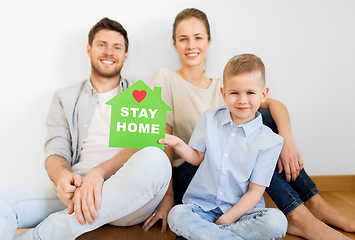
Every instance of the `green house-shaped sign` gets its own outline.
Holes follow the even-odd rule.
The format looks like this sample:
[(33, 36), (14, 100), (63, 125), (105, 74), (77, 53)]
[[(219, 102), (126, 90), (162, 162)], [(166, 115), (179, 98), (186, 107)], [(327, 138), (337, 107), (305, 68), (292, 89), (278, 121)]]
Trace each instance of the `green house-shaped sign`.
[(165, 102), (161, 100), (161, 87), (155, 87), (153, 92), (141, 79), (128, 88), (105, 103), (111, 106), (111, 119), (110, 128), (109, 147), (131, 148), (140, 149), (150, 146), (154, 146), (164, 150), (164, 145), (158, 143), (158, 139), (165, 138), (166, 118), (166, 112), (172, 110)]

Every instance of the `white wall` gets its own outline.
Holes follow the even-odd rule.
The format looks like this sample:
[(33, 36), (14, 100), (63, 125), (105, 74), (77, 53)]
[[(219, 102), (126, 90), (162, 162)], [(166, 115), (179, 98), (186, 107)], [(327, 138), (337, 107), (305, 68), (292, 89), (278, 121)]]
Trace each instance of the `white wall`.
[(171, 31), (174, 18), (177, 13), (187, 7), (196, 7), (206, 12), (210, 20), (212, 35), (212, 42), (207, 61), (207, 75), (211, 77), (221, 76), (225, 64), (232, 55), (247, 52), (256, 54), (263, 59), (267, 69), (267, 77), (271, 97), (278, 99), (287, 105), (292, 121), (292, 125), (295, 138), (303, 157), (307, 171), (311, 175), (355, 174), (354, 138), (355, 134), (353, 100), (355, 84), (354, 61), (355, 51), (354, 16), (355, 2), (351, 0), (311, 1), (291, 1), (277, 0), (273, 1), (211, 0), (168, 1), (164, 0), (118, 1), (91, 1), (85, 0), (67, 1), (12, 0), (7, 3), (0, 2), (0, 47), (0, 91), (1, 112), (0, 123), (0, 143), (1, 154), (0, 181), (33, 179), (42, 180), (46, 175), (43, 165), (43, 141), (46, 133), (45, 120), (53, 93), (58, 88), (74, 84), (88, 77), (90, 70), (89, 60), (86, 54), (87, 34), (92, 25), (105, 16), (112, 18), (122, 23), (129, 33), (130, 44), (129, 57), (124, 67), (123, 75), (132, 80), (142, 80), (149, 83), (154, 70), (163, 67), (179, 69), (179, 62), (171, 43)]

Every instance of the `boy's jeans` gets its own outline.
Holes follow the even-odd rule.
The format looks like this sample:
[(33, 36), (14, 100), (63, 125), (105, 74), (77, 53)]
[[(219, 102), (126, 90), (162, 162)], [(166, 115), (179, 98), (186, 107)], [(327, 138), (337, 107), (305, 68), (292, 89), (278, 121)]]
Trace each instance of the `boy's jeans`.
[(84, 233), (95, 229), (107, 223), (118, 226), (124, 226), (136, 224), (143, 222), (155, 209), (165, 194), (169, 185), (171, 174), (171, 165), (164, 152), (157, 148), (149, 147), (139, 151), (132, 156), (116, 174), (104, 182), (102, 190), (102, 202), (101, 207), (98, 211), (99, 217), (92, 225), (86, 224), (83, 226), (78, 223), (75, 214), (68, 215), (66, 206), (57, 198), (55, 186), (51, 181), (46, 181), (38, 184), (26, 183), (0, 183), (0, 239), (6, 240), (13, 239), (14, 232), (18, 228), (27, 228), (36, 226), (34, 233), (35, 239), (47, 240), (64, 239), (74, 239)]
[(212, 240), (221, 240), (225, 239), (227, 240), (236, 239), (240, 240), (245, 239), (251, 240), (252, 239), (258, 240), (267, 239), (278, 239), (285, 236), (287, 228), (287, 220), (283, 213), (277, 209), (271, 208), (255, 208), (249, 211), (245, 214), (235, 223), (224, 225), (217, 225), (213, 223), (224, 213), (218, 208), (205, 212), (202, 208), (194, 204), (182, 204), (174, 207), (169, 213), (168, 218), (168, 222), (170, 229), (178, 235), (187, 239)]

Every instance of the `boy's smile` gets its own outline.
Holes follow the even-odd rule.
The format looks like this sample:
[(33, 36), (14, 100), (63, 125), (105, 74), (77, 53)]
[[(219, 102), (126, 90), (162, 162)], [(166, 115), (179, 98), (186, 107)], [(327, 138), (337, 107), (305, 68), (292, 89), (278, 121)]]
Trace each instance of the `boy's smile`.
[(268, 88), (264, 87), (264, 79), (263, 81), (260, 71), (250, 73), (246, 73), (234, 76), (229, 77), (225, 82), (225, 86), (221, 88), (221, 93), (226, 104), (231, 113), (231, 118), (235, 125), (240, 125), (248, 122), (255, 118), (255, 112), (260, 108), (260, 103), (265, 101), (267, 97), (268, 92)]

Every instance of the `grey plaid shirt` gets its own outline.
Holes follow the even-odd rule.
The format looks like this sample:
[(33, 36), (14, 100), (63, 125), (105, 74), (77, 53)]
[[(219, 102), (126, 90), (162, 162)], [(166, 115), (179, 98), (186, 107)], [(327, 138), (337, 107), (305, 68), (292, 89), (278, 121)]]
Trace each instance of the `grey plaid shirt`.
[[(72, 166), (78, 162), (83, 143), (87, 135), (88, 129), (97, 104), (98, 98), (97, 92), (93, 87), (89, 79), (73, 86), (59, 89), (54, 95), (46, 123), (47, 129), (47, 134), (44, 147), (45, 153), (45, 159), (52, 155), (58, 155), (66, 159)], [(123, 91), (127, 88), (129, 84), (127, 80), (122, 78), (121, 84)]]

